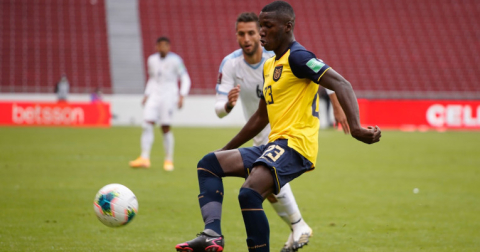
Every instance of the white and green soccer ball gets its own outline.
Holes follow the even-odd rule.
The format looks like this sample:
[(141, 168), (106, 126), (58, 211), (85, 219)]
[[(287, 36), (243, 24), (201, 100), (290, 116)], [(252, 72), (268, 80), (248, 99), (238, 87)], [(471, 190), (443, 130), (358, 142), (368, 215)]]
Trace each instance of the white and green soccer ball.
[(136, 197), (130, 189), (120, 184), (109, 184), (100, 189), (96, 195), (93, 204), (96, 215), (101, 222), (107, 226), (112, 227), (117, 227), (125, 225), (132, 221), (138, 211), (138, 202)]

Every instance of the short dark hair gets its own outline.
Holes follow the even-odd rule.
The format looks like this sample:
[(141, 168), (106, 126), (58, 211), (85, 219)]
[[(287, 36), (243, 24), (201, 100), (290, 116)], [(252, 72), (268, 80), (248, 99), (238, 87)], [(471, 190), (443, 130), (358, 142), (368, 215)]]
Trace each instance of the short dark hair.
[(258, 17), (255, 13), (251, 12), (243, 12), (238, 15), (236, 22), (236, 29), (239, 22), (254, 22), (257, 24), (257, 28), (259, 28), (259, 21)]
[(165, 36), (162, 36), (158, 38), (156, 42), (156, 43), (160, 43), (160, 42), (164, 41), (170, 44), (170, 40), (169, 38)]
[(293, 8), (288, 2), (282, 1), (275, 1), (271, 3), (266, 5), (261, 11), (264, 12), (274, 12), (282, 16), (285, 16), (283, 17), (286, 21), (290, 21), (292, 22), (292, 26), (294, 26), (295, 22), (295, 14)]

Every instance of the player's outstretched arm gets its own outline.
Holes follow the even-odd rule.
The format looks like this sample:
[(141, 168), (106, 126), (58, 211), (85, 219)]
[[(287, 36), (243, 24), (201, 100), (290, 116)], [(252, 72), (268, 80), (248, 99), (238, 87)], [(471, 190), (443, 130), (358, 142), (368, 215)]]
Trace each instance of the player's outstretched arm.
[(254, 137), (258, 134), (267, 126), (269, 122), (268, 117), (265, 100), (260, 99), (259, 106), (257, 110), (251, 117), (248, 121), (240, 131), (226, 146), (221, 149), (226, 150), (233, 149), (237, 148)]
[(335, 91), (336, 95), (341, 106), (347, 118), (350, 129), (351, 135), (358, 140), (363, 142), (369, 144), (375, 143), (379, 141), (381, 136), (381, 131), (378, 126), (372, 127), (363, 128), (360, 124), (359, 113), (359, 109), (356, 97), (352, 87), (350, 83), (342, 76), (332, 69), (329, 69), (324, 75), (321, 79), (319, 84), (331, 90)]

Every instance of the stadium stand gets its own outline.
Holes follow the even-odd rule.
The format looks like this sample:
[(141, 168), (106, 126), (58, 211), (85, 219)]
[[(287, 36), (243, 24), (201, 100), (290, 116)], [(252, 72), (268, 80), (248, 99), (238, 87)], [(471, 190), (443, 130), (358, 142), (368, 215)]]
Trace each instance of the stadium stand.
[[(453, 1), (449, 0), (422, 0), (413, 2), (408, 0), (374, 1), (339, 0), (333, 1), (297, 0), (291, 2), (297, 13), (295, 32), (297, 40), (347, 78), (353, 85), (359, 97), (370, 98), (397, 98), (480, 99), (480, 68), (480, 1), (474, 0)], [(105, 3), (101, 0), (78, 1), (42, 0), (6, 0), (0, 2), (0, 92), (52, 92), (54, 84), (64, 71), (70, 79), (72, 92), (82, 93), (90, 92), (93, 87), (100, 86), (107, 93), (112, 91), (109, 63)], [(192, 94), (213, 94), (219, 65), (223, 57), (237, 48), (234, 33), (234, 22), (239, 12), (250, 11), (258, 13), (270, 0), (247, 1), (183, 0), (171, 1), (143, 0), (138, 2), (138, 7), (144, 59), (154, 52), (154, 40), (161, 35), (169, 36), (172, 41), (172, 50), (182, 56), (192, 77)]]
[[(472, 0), (457, 1), (441, 0), (424, 0), (412, 2), (407, 0), (385, 1), (372, 1), (340, 0), (332, 1), (299, 0), (291, 2), (297, 14), (295, 32), (297, 40), (345, 76), (352, 84), (360, 97), (373, 98), (447, 98), (454, 99), (471, 98), (480, 98), (480, 72), (478, 67), (480, 60), (480, 1)], [(195, 1), (184, 0), (174, 1), (145, 0), (139, 3), (145, 57), (152, 52), (152, 42), (160, 34), (170, 36), (174, 44), (173, 49), (183, 57), (192, 77), (194, 93), (212, 93), (216, 80), (215, 74), (223, 56), (237, 48), (233, 31), (233, 24), (238, 13), (245, 11), (259, 12), (263, 6), (272, 1), (217, 1), (213, 0)]]
[(111, 93), (111, 88), (107, 36), (105, 21), (105, 7), (103, 1), (49, 0), (6, 0), (0, 2), (0, 65), (0, 92), (47, 93), (53, 93), (55, 83), (59, 81), (64, 72), (70, 82), (70, 88), (72, 93), (91, 93), (95, 87), (100, 87), (104, 93)]

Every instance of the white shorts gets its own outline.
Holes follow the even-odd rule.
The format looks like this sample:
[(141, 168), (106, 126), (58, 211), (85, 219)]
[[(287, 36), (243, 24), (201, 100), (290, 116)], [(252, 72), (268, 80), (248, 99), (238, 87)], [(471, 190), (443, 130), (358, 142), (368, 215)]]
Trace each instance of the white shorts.
[(145, 121), (158, 123), (160, 125), (171, 125), (173, 119), (173, 115), (175, 108), (176, 103), (175, 99), (162, 99), (155, 97), (149, 97), (145, 104), (143, 115)]

